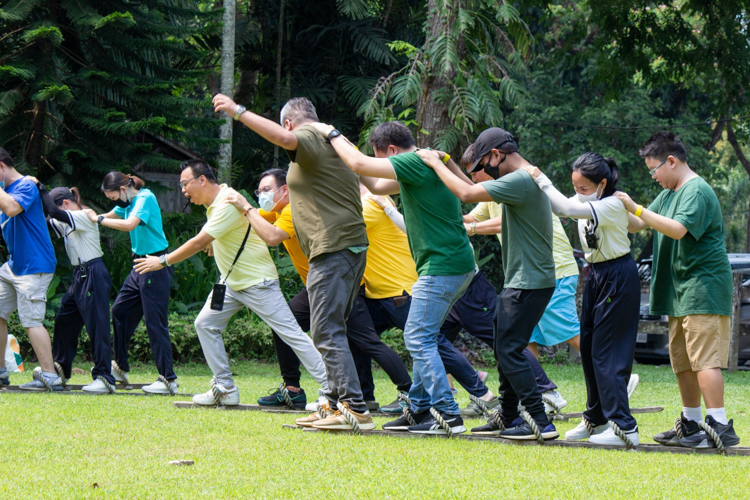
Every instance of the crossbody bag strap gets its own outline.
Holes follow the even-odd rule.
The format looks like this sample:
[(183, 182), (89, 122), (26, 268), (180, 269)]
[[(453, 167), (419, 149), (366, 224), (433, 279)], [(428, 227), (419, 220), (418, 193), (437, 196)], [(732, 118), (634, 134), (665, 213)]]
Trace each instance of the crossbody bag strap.
[(253, 227), (248, 223), (248, 228), (241, 245), (232, 264), (225, 277), (223, 281), (225, 284), (227, 280), (239, 258), (244, 249), (250, 232)]

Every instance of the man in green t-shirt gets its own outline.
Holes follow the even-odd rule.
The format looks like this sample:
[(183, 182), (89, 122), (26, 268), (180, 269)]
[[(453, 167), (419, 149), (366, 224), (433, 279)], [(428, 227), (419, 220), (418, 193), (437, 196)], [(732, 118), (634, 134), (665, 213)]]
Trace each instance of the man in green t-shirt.
[(375, 428), (362, 395), (359, 380), (346, 335), (346, 321), (359, 291), (366, 263), (367, 238), (357, 178), (342, 162), (332, 149), (310, 124), (318, 122), (316, 109), (307, 98), (294, 98), (287, 102), (280, 112), (280, 125), (246, 110), (227, 96), (217, 94), (213, 100), (216, 112), (224, 111), (270, 142), (285, 149), (292, 162), (287, 176), (294, 229), (302, 250), (309, 260), (307, 288), (309, 294), (312, 338), (323, 359), (327, 371), (329, 388), (326, 394), (330, 404), (321, 405), (321, 410), (303, 419), (298, 419), (297, 424), (323, 429), (352, 430), (353, 426), (347, 419), (352, 416), (358, 420), (360, 428), (365, 430)]
[[(496, 314), (494, 347), (497, 360), (502, 398), (502, 424), (495, 419), (489, 420), (487, 432), (500, 430), (499, 436), (508, 439), (526, 440), (535, 438), (554, 439), (558, 437), (557, 431), (546, 415), (541, 395), (531, 367), (523, 352), (555, 289), (555, 269), (552, 248), (552, 220), (550, 204), (545, 194), (533, 191), (537, 184), (522, 167), (530, 165), (518, 152), (517, 144), (511, 134), (499, 128), (490, 128), (481, 133), (474, 144), (476, 159), (468, 173), (482, 168), (494, 180), (476, 184), (457, 176), (437, 160), (436, 152), (423, 151), (419, 152), (449, 189), (464, 203), (491, 202), (502, 203), (502, 256), (505, 278), (504, 289), (498, 298)], [(533, 428), (526, 413), (519, 414), (519, 401), (536, 424)]]
[[(454, 303), (463, 295), (475, 273), (474, 254), (464, 228), (460, 203), (416, 153), (416, 146), (410, 130), (400, 122), (392, 121), (379, 125), (371, 135), (370, 140), (374, 147), (376, 158), (366, 157), (329, 125), (317, 125), (319, 132), (326, 137), (347, 166), (355, 172), (362, 175), (362, 181), (373, 194), (396, 194), (400, 192), (410, 249), (419, 276), (412, 288), (412, 299), (404, 330), (405, 344), (413, 359), (413, 381), (409, 394), (411, 405), (401, 418), (383, 425), (384, 430), (431, 434), (459, 433), (466, 432), (459, 409), (451, 393), (444, 365), (439, 354), (437, 339), (440, 328)], [(450, 160), (451, 168), (458, 172), (458, 167)]]
[[(723, 222), (719, 202), (712, 188), (689, 167), (685, 145), (674, 133), (664, 131), (653, 134), (640, 150), (650, 174), (664, 189), (647, 209), (633, 202), (626, 193), (615, 193), (629, 211), (629, 232), (636, 232), (650, 227), (655, 230), (654, 236), (650, 304), (651, 314), (669, 315), (669, 347), (671, 363), (676, 376), (684, 410), (674, 429), (655, 435), (654, 440), (663, 444), (699, 448), (718, 446), (704, 428), (710, 425), (726, 447), (738, 444), (739, 438), (734, 431), (732, 421), (727, 421), (724, 405), (724, 384), (721, 368), (727, 366), (732, 305), (732, 273), (725, 248)], [(706, 406), (706, 420), (702, 422), (701, 395)]]

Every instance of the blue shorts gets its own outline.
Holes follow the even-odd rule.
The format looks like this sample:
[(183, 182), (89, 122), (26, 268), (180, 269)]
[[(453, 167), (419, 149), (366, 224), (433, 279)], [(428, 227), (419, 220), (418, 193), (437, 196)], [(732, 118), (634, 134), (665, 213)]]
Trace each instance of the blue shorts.
[(562, 343), (580, 334), (580, 325), (575, 300), (578, 275), (557, 279), (554, 293), (541, 319), (533, 331), (530, 342), (545, 346), (550, 346)]

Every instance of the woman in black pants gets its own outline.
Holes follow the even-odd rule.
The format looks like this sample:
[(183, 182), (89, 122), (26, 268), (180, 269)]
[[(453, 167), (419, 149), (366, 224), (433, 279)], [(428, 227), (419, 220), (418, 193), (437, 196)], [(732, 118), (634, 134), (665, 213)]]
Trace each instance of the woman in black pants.
[(550, 200), (555, 215), (577, 218), (580, 238), (587, 261), (593, 266), (584, 291), (581, 318), (581, 356), (587, 387), (587, 407), (582, 422), (564, 437), (569, 440), (587, 439), (594, 445), (635, 446), (639, 443), (637, 424), (630, 412), (627, 391), (627, 386), (631, 373), (636, 342), (640, 300), (640, 283), (636, 265), (630, 254), (630, 242), (628, 236), (628, 213), (621, 201), (613, 196), (619, 176), (619, 171), (614, 159), (588, 152), (579, 157), (572, 166), (572, 182), (577, 195), (568, 199), (556, 190), (548, 178), (535, 167), (525, 167)]
[(111, 362), (109, 296), (111, 285), (111, 278), (102, 260), (102, 252), (98, 226), (90, 221), (87, 214), (90, 210), (82, 204), (78, 190), (74, 188), (59, 187), (47, 192), (44, 185), (31, 178), (38, 185), (50, 229), (56, 236), (64, 239), (65, 248), (73, 268), (73, 281), (64, 296), (55, 319), (53, 341), (54, 361), (61, 366), (65, 378), (71, 378), (72, 364), (77, 353), (79, 337), (84, 325), (92, 343), (92, 352), (95, 365), (92, 369), (93, 382), (83, 387), (83, 392), (98, 393), (114, 393), (115, 378), (110, 374)]

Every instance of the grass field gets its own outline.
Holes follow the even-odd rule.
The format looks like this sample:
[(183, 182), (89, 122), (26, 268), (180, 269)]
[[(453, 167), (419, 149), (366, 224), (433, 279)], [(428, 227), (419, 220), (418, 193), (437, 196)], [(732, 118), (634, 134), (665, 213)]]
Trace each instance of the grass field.
[[(3, 441), (0, 454), (0, 489), (2, 499), (28, 498), (416, 498), (747, 498), (750, 487), (750, 457), (693, 456), (597, 450), (504, 446), (492, 443), (437, 439), (404, 439), (374, 436), (312, 434), (281, 428), (283, 423), (292, 423), (295, 416), (257, 412), (174, 409), (170, 403), (187, 397), (133, 396), (103, 396), (0, 393)], [(642, 442), (651, 442), (651, 435), (670, 428), (681, 407), (672, 372), (668, 367), (637, 366), (635, 370), (642, 379), (631, 403), (635, 406), (661, 405), (667, 408), (662, 413), (637, 415)], [(750, 372), (727, 375), (727, 409), (744, 446), (750, 446)], [(243, 403), (251, 403), (279, 383), (277, 366), (254, 363), (233, 364)], [(567, 411), (580, 411), (584, 408), (585, 388), (580, 366), (544, 366), (570, 404)], [(205, 365), (178, 366), (181, 393), (206, 391), (211, 373)], [(394, 400), (395, 390), (382, 371), (375, 372), (378, 400), (384, 405)], [(153, 366), (142, 366), (132, 370), (131, 382), (152, 382), (157, 377)], [(194, 466), (169, 466), (169, 460), (195, 460)], [(33, 366), (24, 374), (13, 374), (12, 383), (25, 383)], [(578, 423), (574, 420), (556, 425), (561, 434)], [(70, 383), (88, 383), (88, 375), (76, 375)], [(314, 382), (306, 376), (302, 383), (314, 394)], [(460, 390), (460, 405), (468, 403), (467, 394)], [(497, 386), (497, 374), (492, 374), (489, 387)], [(90, 365), (83, 363), (76, 366), (88, 371)], [(377, 417), (378, 426), (389, 420)], [(481, 423), (471, 420), (466, 427)]]

